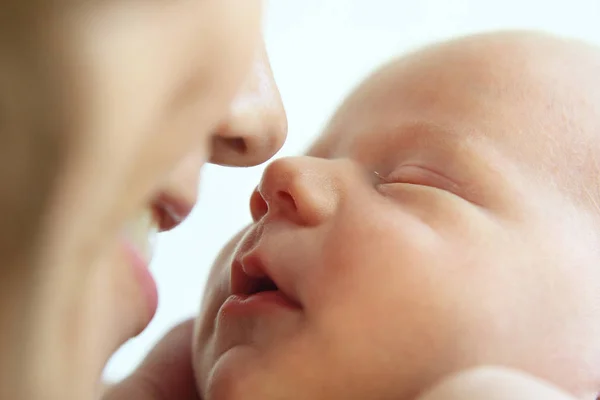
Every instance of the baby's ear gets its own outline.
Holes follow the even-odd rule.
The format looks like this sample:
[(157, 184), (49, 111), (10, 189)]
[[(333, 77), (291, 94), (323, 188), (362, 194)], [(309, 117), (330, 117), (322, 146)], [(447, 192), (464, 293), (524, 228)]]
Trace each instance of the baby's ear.
[(541, 380), (517, 371), (498, 367), (479, 367), (450, 376), (419, 397), (417, 400), (478, 400), (482, 399), (491, 400), (576, 400), (574, 398), (557, 388)]

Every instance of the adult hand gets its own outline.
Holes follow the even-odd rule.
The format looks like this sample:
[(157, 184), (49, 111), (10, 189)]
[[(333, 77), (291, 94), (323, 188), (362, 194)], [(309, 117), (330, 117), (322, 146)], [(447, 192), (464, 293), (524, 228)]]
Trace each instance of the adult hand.
[(191, 352), (193, 332), (193, 320), (189, 320), (180, 324), (167, 333), (149, 354), (135, 372), (130, 376), (120, 383), (107, 389), (102, 397), (103, 400), (200, 400), (196, 388), (192, 365), (192, 356)]
[(546, 382), (518, 371), (497, 367), (481, 367), (459, 373), (444, 380), (416, 400), (575, 400), (571, 396)]

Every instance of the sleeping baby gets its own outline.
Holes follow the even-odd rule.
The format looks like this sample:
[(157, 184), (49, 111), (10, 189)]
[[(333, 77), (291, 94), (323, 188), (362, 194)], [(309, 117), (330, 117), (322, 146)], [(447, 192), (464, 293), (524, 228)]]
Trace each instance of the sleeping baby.
[(368, 78), (344, 102), (306, 156), (278, 159), (269, 165), (249, 202), (254, 223), (228, 243), (213, 266), (196, 329), (194, 360), (197, 383), (204, 400), (258, 399), (326, 399), (413, 400), (443, 378), (484, 364), (519, 370), (543, 380), (579, 399), (596, 400), (600, 385), (600, 52), (592, 46), (572, 40), (525, 32), (480, 34), (434, 45), (393, 61)]

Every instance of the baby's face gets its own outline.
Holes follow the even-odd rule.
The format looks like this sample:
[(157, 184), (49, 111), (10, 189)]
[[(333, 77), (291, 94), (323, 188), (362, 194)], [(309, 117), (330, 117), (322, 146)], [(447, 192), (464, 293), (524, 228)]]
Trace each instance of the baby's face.
[(579, 77), (566, 77), (559, 84), (549, 85), (564, 68), (562, 59), (512, 36), (475, 38), (427, 50), (388, 65), (363, 84), (342, 106), (321, 138), (306, 157), (280, 159), (270, 164), (250, 202), (254, 223), (224, 248), (212, 271), (198, 326), (195, 354), (197, 381), (205, 399), (409, 399), (443, 375), (478, 364), (499, 364), (524, 369), (580, 394), (587, 390), (588, 370), (598, 359), (598, 274), (591, 262), (596, 238), (583, 202), (574, 201), (577, 190), (569, 170), (561, 168), (575, 152), (581, 162), (575, 174), (585, 176), (585, 153), (563, 150), (572, 139), (555, 140), (563, 132), (577, 132), (564, 112), (576, 94), (571, 87)]

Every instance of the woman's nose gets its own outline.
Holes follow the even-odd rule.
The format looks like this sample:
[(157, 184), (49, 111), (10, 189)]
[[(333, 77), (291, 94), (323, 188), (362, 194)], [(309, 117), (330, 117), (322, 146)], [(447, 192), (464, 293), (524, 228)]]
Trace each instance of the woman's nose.
[(284, 142), (287, 134), (287, 119), (278, 88), (275, 82), (264, 44), (258, 53), (249, 76), (231, 106), (228, 117), (219, 127), (213, 138), (213, 151), (210, 162), (223, 165), (238, 166), (250, 166), (259, 164), (269, 159), (280, 149)]
[(340, 185), (330, 165), (331, 161), (309, 157), (291, 157), (279, 159), (273, 162), (265, 169), (261, 182), (251, 197), (250, 206), (253, 219), (256, 222), (268, 214), (272, 213), (299, 225), (306, 226), (312, 226), (319, 225), (335, 213), (340, 197)]

